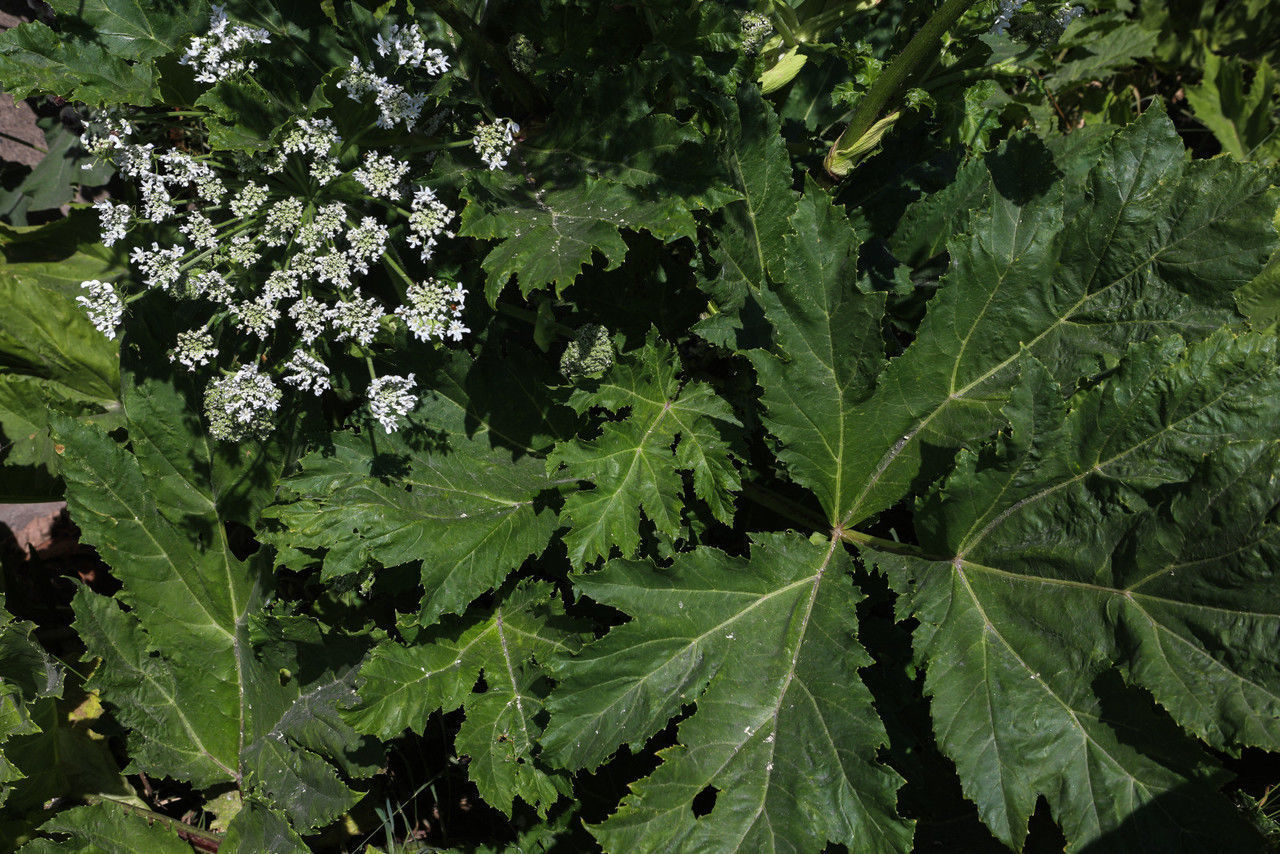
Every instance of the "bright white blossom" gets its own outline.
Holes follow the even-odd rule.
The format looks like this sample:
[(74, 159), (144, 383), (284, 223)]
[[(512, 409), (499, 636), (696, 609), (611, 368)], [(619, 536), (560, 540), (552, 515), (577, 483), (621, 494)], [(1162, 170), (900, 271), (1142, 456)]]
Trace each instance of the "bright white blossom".
[[(88, 125), (81, 142), (91, 154), (107, 159), (137, 187), (139, 203), (132, 207), (109, 199), (96, 202), (104, 244), (111, 246), (133, 239), (130, 257), (137, 281), (178, 299), (202, 301), (182, 309), (205, 310), (203, 322), (178, 336), (167, 357), (191, 372), (248, 351), (290, 354), (287, 360), (256, 359), (230, 373), (224, 369), (206, 386), (205, 411), (211, 436), (228, 442), (269, 433), (284, 391), (322, 395), (332, 389), (328, 347), (371, 347), (385, 323), (390, 328), (402, 322), (421, 341), (461, 341), (470, 331), (463, 321), (466, 290), (431, 277), (411, 286), (393, 316), (381, 298), (361, 291), (362, 282), (384, 258), (394, 233), (429, 262), (441, 241), (452, 237), (458, 214), (428, 186), (410, 185), (410, 159), (354, 147), (327, 115), (298, 117), (283, 129), (277, 145), (255, 153), (208, 152), (199, 145), (166, 148), (129, 142), (134, 129), (123, 119), (100, 119)], [(449, 57), (429, 45), (421, 27), (387, 25), (375, 39), (368, 63), (354, 57), (337, 85), (352, 98), (368, 105), (368, 122), (384, 129), (403, 128), (426, 140), (458, 119), (449, 109), (426, 110), (442, 90), (432, 79), (449, 71)], [(180, 62), (191, 67), (198, 82), (211, 83), (254, 68), (248, 48), (269, 42), (269, 33), (235, 23), (215, 5), (207, 33), (191, 39)], [(367, 388), (370, 411), (387, 432), (395, 431), (417, 400), (414, 374), (377, 379)], [(126, 295), (105, 282), (84, 282), (81, 302), (95, 326), (111, 337), (117, 336)], [(478, 126), (471, 142), (491, 170), (505, 166), (520, 128), (511, 120), (502, 119)], [(428, 152), (413, 155), (413, 168), (423, 168), (435, 155)], [(168, 245), (180, 233), (184, 245)]]
[(251, 364), (243, 367), (235, 374), (218, 378), (212, 381), (205, 392), (205, 412), (210, 434), (215, 438), (224, 441), (238, 441), (250, 437), (266, 437), (273, 425), (272, 413), (278, 408), (282, 395), (269, 375), (259, 373), (257, 365)]
[(126, 204), (113, 204), (110, 200), (104, 199), (95, 203), (94, 207), (99, 213), (103, 244), (109, 247), (125, 237), (128, 225), (132, 216), (132, 209)]
[(196, 70), (195, 81), (212, 84), (232, 74), (256, 69), (256, 63), (229, 56), (249, 44), (266, 44), (270, 42), (269, 32), (265, 30), (230, 24), (223, 6), (213, 5), (209, 32), (204, 36), (194, 36), (184, 56), (179, 60), (180, 64), (193, 66)]
[(113, 154), (112, 160), (120, 173), (126, 177), (138, 180), (151, 173), (154, 144), (144, 145), (125, 145)]
[(267, 246), (278, 247), (286, 245), (295, 235), (300, 224), (304, 208), (302, 199), (291, 196), (276, 202), (268, 209), (261, 236)]
[(331, 150), (342, 143), (342, 138), (337, 132), (332, 120), (325, 118), (305, 119), (298, 119), (296, 126), (283, 138), (280, 151), (282, 156), (286, 154), (312, 155), (309, 170), (313, 178), (322, 185), (326, 184), (342, 173), (334, 159), (330, 155)]
[(517, 123), (510, 119), (500, 118), (492, 122), (479, 124), (475, 129), (471, 145), (491, 171), (507, 166), (507, 159), (515, 145), (516, 137), (520, 129)]
[(274, 329), (280, 316), (280, 311), (275, 301), (262, 296), (254, 300), (233, 304), (230, 309), (234, 324), (244, 333), (254, 335), (262, 340), (266, 340)]
[(351, 284), (352, 267), (348, 257), (339, 251), (335, 250), (327, 254), (316, 258), (313, 265), (312, 272), (317, 281), (331, 284), (338, 288), (345, 288)]
[(353, 270), (361, 274), (367, 274), (369, 270), (369, 263), (383, 255), (389, 236), (389, 229), (372, 217), (364, 217), (360, 224), (349, 229), (346, 236), (348, 244), (347, 257)]
[(238, 217), (245, 217), (257, 211), (267, 199), (269, 195), (267, 186), (250, 181), (231, 199), (230, 210)]
[(178, 334), (175, 348), (169, 352), (169, 361), (181, 364), (190, 371), (194, 371), (198, 367), (207, 365), (218, 356), (219, 350), (214, 344), (213, 336), (207, 328), (200, 328)]
[(144, 218), (152, 222), (161, 222), (173, 214), (176, 208), (162, 177), (155, 174), (147, 174), (142, 177), (139, 186), (143, 201)]
[(162, 250), (157, 243), (152, 242), (150, 252), (140, 247), (135, 247), (130, 254), (130, 260), (141, 269), (146, 287), (167, 290), (177, 282), (181, 275), (180, 262), (185, 253), (185, 247), (177, 245)]
[(353, 296), (339, 301), (327, 311), (326, 316), (336, 333), (336, 341), (352, 340), (363, 346), (370, 344), (378, 331), (383, 314), (382, 307), (376, 298), (362, 298), (358, 287)]
[(191, 242), (196, 249), (211, 250), (218, 246), (216, 230), (212, 222), (202, 212), (196, 211), (190, 214), (187, 220), (179, 229)]
[(76, 301), (84, 307), (92, 325), (109, 339), (114, 339), (123, 314), (123, 302), (113, 286), (103, 281), (92, 280), (82, 282), (80, 287), (88, 293), (77, 297)]
[(298, 300), (289, 310), (289, 317), (294, 320), (303, 342), (309, 345), (320, 336), (328, 325), (329, 308), (311, 296), (307, 296)]
[(420, 68), (430, 75), (437, 76), (448, 71), (449, 61), (446, 55), (438, 49), (426, 47), (425, 39), (418, 25), (414, 23), (402, 28), (393, 24), (387, 36), (377, 35), (373, 41), (379, 56), (384, 58), (395, 52), (398, 65), (413, 68)]
[(365, 156), (363, 165), (351, 174), (374, 196), (397, 200), (402, 196), (400, 186), (409, 169), (409, 162), (398, 160), (390, 155), (382, 156), (376, 151), (368, 151)]
[[(125, 148), (125, 138), (133, 133), (133, 127), (126, 119), (107, 119), (91, 124), (80, 137), (80, 143), (92, 156), (101, 157), (110, 155)], [(82, 168), (87, 169), (92, 168), (92, 164), (86, 164)]]
[(190, 296), (195, 297), (204, 296), (216, 303), (225, 305), (231, 301), (235, 293), (234, 288), (220, 272), (214, 271), (206, 271), (190, 277), (189, 282)]
[(338, 201), (319, 207), (310, 221), (302, 225), (297, 234), (298, 244), (311, 251), (318, 249), (325, 241), (330, 240), (339, 234), (346, 219), (346, 210), (343, 204)]
[(415, 385), (415, 374), (411, 373), (406, 377), (391, 375), (377, 378), (370, 383), (367, 392), (371, 412), (388, 434), (399, 429), (399, 419), (410, 412), (417, 403), (417, 397), (411, 392)]
[(266, 299), (275, 302), (285, 299), (298, 297), (299, 293), (299, 287), (298, 282), (300, 274), (297, 270), (290, 269), (286, 270), (274, 270), (268, 277), (263, 287), (262, 296)]
[(409, 233), (406, 237), (407, 245), (416, 248), (421, 247), (421, 260), (426, 261), (432, 256), (434, 249), (438, 244), (437, 238), (441, 235), (452, 237), (454, 233), (446, 229), (456, 214), (439, 200), (431, 189), (424, 186), (416, 191), (412, 201), (409, 222)]
[(258, 249), (256, 235), (248, 232), (243, 232), (234, 236), (228, 244), (223, 244), (223, 250), (217, 257), (219, 261), (230, 263), (246, 268), (252, 267), (261, 257), (261, 253)]
[(285, 374), (281, 381), (301, 391), (310, 391), (318, 396), (330, 388), (330, 370), (322, 361), (303, 350), (298, 348), (284, 367)]
[(395, 314), (402, 318), (413, 335), (423, 342), (434, 338), (442, 340), (447, 336), (458, 342), (469, 329), (460, 322), (467, 292), (459, 285), (451, 287), (446, 283), (431, 278), (421, 283), (410, 286), (405, 294), (406, 304), (396, 309)]

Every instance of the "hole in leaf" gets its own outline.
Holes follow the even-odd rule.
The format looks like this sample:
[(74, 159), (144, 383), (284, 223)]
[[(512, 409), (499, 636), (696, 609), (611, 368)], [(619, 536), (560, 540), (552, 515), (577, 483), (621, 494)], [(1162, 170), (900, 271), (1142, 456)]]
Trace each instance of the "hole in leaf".
[(718, 794), (718, 790), (709, 784), (695, 796), (691, 805), (693, 813), (696, 817), (702, 817), (708, 815), (714, 808)]

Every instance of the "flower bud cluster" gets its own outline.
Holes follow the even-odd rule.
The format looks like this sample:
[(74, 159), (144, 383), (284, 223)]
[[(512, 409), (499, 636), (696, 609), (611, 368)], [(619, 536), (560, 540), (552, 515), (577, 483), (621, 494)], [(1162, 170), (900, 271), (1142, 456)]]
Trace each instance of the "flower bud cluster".
[[(400, 247), (409, 247), (426, 264), (446, 237), (457, 214), (415, 172), (427, 158), (402, 157), (382, 133), (381, 152), (357, 147), (364, 130), (339, 129), (340, 108), (331, 116), (302, 115), (278, 132), (276, 147), (254, 154), (201, 153), (198, 144), (167, 150), (131, 141), (136, 131), (128, 120), (111, 118), (86, 130), (85, 147), (111, 162), (138, 187), (138, 206), (104, 200), (95, 204), (106, 245), (128, 242), (136, 280), (155, 298), (183, 300), (205, 309), (203, 322), (176, 337), (167, 357), (187, 370), (215, 373), (206, 386), (205, 413), (211, 435), (226, 442), (267, 435), (286, 391), (320, 396), (332, 389), (334, 359), (372, 358), (380, 347), (406, 333), (422, 342), (462, 341), (470, 331), (464, 321), (466, 288), (430, 274), (411, 279), (399, 257)], [(371, 97), (379, 112), (378, 127), (414, 129), (429, 98), (412, 88), (413, 76), (433, 78), (449, 71), (448, 57), (428, 44), (418, 25), (390, 26), (375, 38), (372, 64), (354, 58), (339, 85), (357, 102)], [(196, 68), (198, 80), (254, 71), (253, 63), (236, 57), (246, 46), (270, 43), (267, 33), (232, 23), (221, 8), (215, 7), (207, 35), (193, 37), (183, 62)], [(416, 404), (415, 376), (375, 377), (365, 390), (370, 414), (390, 433)], [(107, 282), (85, 282), (80, 302), (97, 328), (114, 338), (124, 315), (123, 293)], [(519, 127), (508, 119), (480, 124), (471, 143), (488, 169), (502, 168), (514, 145)], [(404, 294), (387, 306), (388, 294)], [(442, 113), (425, 123), (437, 126)]]

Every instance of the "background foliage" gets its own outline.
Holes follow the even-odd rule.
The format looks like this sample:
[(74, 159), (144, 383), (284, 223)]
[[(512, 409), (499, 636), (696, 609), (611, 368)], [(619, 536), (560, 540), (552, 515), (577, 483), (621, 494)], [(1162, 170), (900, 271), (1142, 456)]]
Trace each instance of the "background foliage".
[[(1093, 1), (1059, 34), (1044, 31), (1062, 4), (1026, 3), (1000, 33), (995, 3), (773, 1), (758, 8), (716, 0), (324, 3), (228, 0), (229, 16), (272, 33), (269, 59), (202, 92), (177, 57), (210, 15), (205, 0), (54, 0), (43, 14), (0, 34), (0, 83), (47, 114), (49, 155), (28, 174), (6, 174), (0, 241), (0, 501), (66, 496), (73, 520), (110, 570), (98, 584), (60, 583), (38, 602), (8, 561), (0, 610), (0, 849), (133, 851), (599, 850), (614, 851), (906, 851), (940, 842), (958, 850), (1266, 850), (1280, 838), (1272, 792), (1280, 782), (1280, 529), (1277, 525), (1280, 275), (1276, 181), (1280, 13), (1266, 0)], [(507, 170), (487, 171), (468, 148), (440, 153), (429, 180), (462, 210), (456, 236), (433, 262), (471, 290), (466, 344), (401, 349), (385, 365), (415, 372), (425, 393), (405, 429), (385, 435), (352, 397), (292, 402), (264, 441), (224, 444), (207, 437), (197, 384), (163, 355), (182, 325), (158, 298), (133, 301), (121, 341), (101, 336), (74, 301), (81, 280), (129, 281), (126, 252), (102, 245), (83, 188), (131, 189), (77, 146), (79, 120), (124, 110), (161, 139), (174, 127), (212, 152), (270, 148), (292, 116), (339, 114), (334, 75), (383, 21), (415, 19), (455, 60), (454, 95), (491, 116), (513, 116), (524, 129)], [(883, 95), (873, 132), (846, 132)], [(759, 38), (743, 22), (747, 12), (768, 18)]]

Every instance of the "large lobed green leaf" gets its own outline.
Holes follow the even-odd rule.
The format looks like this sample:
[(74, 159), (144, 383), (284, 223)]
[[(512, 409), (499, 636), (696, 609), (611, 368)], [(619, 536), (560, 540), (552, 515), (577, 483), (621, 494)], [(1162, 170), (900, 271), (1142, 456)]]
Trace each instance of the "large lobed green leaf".
[[(595, 768), (624, 743), (636, 750), (690, 704), (697, 710), (679, 725), (677, 745), (660, 752), (663, 762), (651, 776), (635, 784), (618, 812), (591, 830), (608, 851), (650, 850), (771, 852), (820, 850), (829, 840), (863, 852), (909, 851), (912, 824), (897, 815), (895, 794), (902, 780), (876, 758), (886, 736), (857, 670), (870, 662), (857, 641), (855, 607), (860, 598), (848, 578), (849, 560), (839, 540), (814, 544), (793, 535), (758, 534), (747, 559), (706, 548), (678, 556), (667, 570), (643, 561), (611, 561), (601, 571), (575, 577), (575, 585), (587, 597), (620, 610), (633, 618), (572, 658), (558, 659), (555, 672), (561, 683), (550, 702), (551, 718), (542, 742), (550, 759), (571, 768)], [(689, 804), (708, 787), (715, 792), (714, 806), (706, 816), (696, 817)]]
[[(461, 620), (448, 621), (418, 636), (411, 645), (387, 641), (377, 645), (361, 668), (360, 702), (345, 715), (356, 730), (389, 739), (408, 729), (421, 733), (431, 713), (463, 708), (466, 716), (456, 740), (458, 751), (470, 757), (468, 773), (487, 802), (511, 815), (516, 797), (535, 808), (542, 817), (556, 800), (569, 793), (568, 779), (537, 760), (536, 745), (543, 728), (544, 702), (550, 686), (545, 671), (552, 657), (573, 653), (581, 646), (581, 630), (566, 618), (554, 590), (542, 583), (524, 583), (505, 592), (493, 607), (473, 607)], [(483, 676), (484, 691), (474, 690)]]
[(915, 517), (923, 559), (868, 540), (863, 555), (886, 569), (901, 594), (900, 615), (920, 620), (914, 643), (924, 663), (939, 745), (956, 762), (964, 789), (996, 836), (1019, 847), (1038, 797), (1045, 796), (1073, 851), (1090, 844), (1121, 851), (1144, 846), (1252, 850), (1257, 841), (1215, 790), (1223, 782), (1208, 757), (1114, 674), (1146, 690), (1183, 728), (1221, 750), (1280, 747), (1280, 677), (1273, 644), (1280, 627), (1274, 570), (1280, 533), (1273, 520), (1280, 498), (1273, 474), (1280, 456), (1274, 437), (1280, 376), (1275, 337), (1221, 332), (1187, 349), (1178, 339), (1157, 340), (1133, 348), (1111, 377), (1067, 403), (1046, 367), (1027, 357), (1021, 382), (1004, 409), (1013, 430), (994, 450), (962, 453), (955, 471)]
[(564, 512), (573, 523), (565, 541), (575, 567), (609, 554), (614, 545), (630, 557), (639, 545), (641, 513), (664, 535), (674, 536), (680, 531), (685, 491), (681, 471), (691, 471), (693, 491), (721, 521), (732, 521), (734, 492), (740, 487), (740, 477), (731, 459), (724, 431), (739, 424), (727, 402), (706, 382), (683, 382), (675, 349), (651, 338), (640, 351), (618, 362), (598, 385), (574, 392), (569, 404), (583, 413), (598, 407), (624, 417), (604, 421), (596, 438), (559, 443), (548, 458), (548, 468), (591, 483), (593, 488), (572, 493), (566, 498)]
[(304, 568), (313, 558), (299, 550), (324, 551), (322, 577), (327, 579), (359, 572), (372, 560), (388, 568), (419, 561), (424, 591), (418, 617), (427, 626), (444, 613), (460, 613), (478, 596), (495, 587), (528, 557), (542, 553), (559, 523), (544, 499), (573, 480), (548, 476), (541, 461), (530, 457), (513, 461), (505, 450), (489, 448), (483, 441), (452, 432), (433, 449), (416, 451), (397, 437), (379, 437), (373, 446), (365, 435), (334, 434), (331, 446), (304, 457), (301, 471), (283, 484), (295, 500), (272, 507), (267, 515), (279, 521), (281, 529), (265, 538), (280, 547), (280, 563)]
[[(230, 825), (237, 835), (262, 831), (257, 823), (279, 814), (298, 831), (308, 832), (333, 821), (360, 799), (350, 782), (378, 770), (366, 744), (337, 717), (337, 705), (352, 696), (346, 679), (361, 650), (327, 635), (309, 618), (286, 618), (263, 611), (270, 590), (269, 559), (261, 552), (242, 560), (232, 551), (227, 522), (256, 519), (257, 509), (273, 495), (281, 463), (279, 450), (245, 445), (228, 453), (214, 448), (203, 435), (193, 406), (170, 382), (130, 375), (125, 384), (124, 404), (131, 443), (128, 449), (97, 428), (61, 416), (53, 419), (57, 439), (63, 446), (68, 506), (85, 542), (94, 545), (124, 586), (112, 599), (81, 589), (74, 599), (75, 626), (90, 656), (101, 660), (88, 686), (98, 690), (127, 732), (131, 769), (189, 781), (198, 788), (231, 783), (266, 806), (242, 811)], [(313, 660), (316, 648), (326, 650), (324, 658)]]
[(733, 187), (742, 197), (723, 208), (723, 224), (716, 229), (712, 257), (719, 270), (704, 286), (714, 302), (716, 312), (696, 326), (699, 335), (714, 343), (728, 346), (745, 324), (741, 314), (751, 297), (768, 283), (769, 278), (779, 279), (786, 254), (784, 242), (789, 229), (789, 220), (796, 208), (796, 195), (792, 187), (791, 161), (780, 133), (780, 120), (753, 84), (738, 89), (735, 116), (730, 117), (729, 138), (723, 148), (722, 158)]
[[(952, 265), (911, 346), (875, 377), (861, 364), (864, 375), (839, 383), (839, 419), (860, 429), (839, 432), (829, 395), (796, 401), (798, 414), (770, 410), (766, 423), (792, 455), (834, 461), (823, 470), (801, 469), (796, 479), (819, 494), (831, 522), (846, 528), (886, 508), (935, 475), (949, 451), (990, 434), (1001, 423), (999, 412), (1024, 351), (1039, 357), (1059, 381), (1070, 382), (1111, 365), (1130, 342), (1175, 332), (1193, 340), (1238, 317), (1231, 294), (1260, 271), (1277, 239), (1269, 221), (1276, 202), (1264, 172), (1223, 159), (1187, 163), (1181, 142), (1168, 119), (1156, 108), (1115, 135), (1083, 178), (1053, 183), (1038, 195), (992, 193), (986, 208), (972, 215), (968, 233), (949, 244)], [(824, 314), (807, 308), (816, 286), (803, 280), (789, 282), (769, 312), (787, 368), (760, 373), (767, 404), (802, 382), (821, 384), (831, 365), (793, 357), (792, 348), (800, 347), (846, 359)], [(875, 392), (862, 401), (842, 391), (873, 386)], [(857, 302), (852, 282), (844, 285), (845, 301)], [(755, 357), (759, 371), (766, 357)]]

